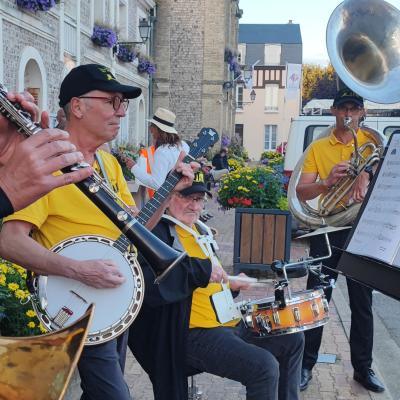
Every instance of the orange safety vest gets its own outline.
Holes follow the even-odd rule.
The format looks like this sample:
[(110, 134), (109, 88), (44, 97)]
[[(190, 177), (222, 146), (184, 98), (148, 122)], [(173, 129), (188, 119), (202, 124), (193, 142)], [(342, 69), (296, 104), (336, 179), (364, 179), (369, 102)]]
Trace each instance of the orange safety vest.
[[(147, 168), (146, 169), (147, 173), (151, 174), (152, 171), (151, 171), (154, 160), (154, 154), (156, 149), (154, 145), (151, 146), (140, 151), (140, 155), (146, 158), (146, 164)], [(148, 195), (150, 199), (154, 196), (155, 192), (156, 191), (150, 188), (147, 188)]]

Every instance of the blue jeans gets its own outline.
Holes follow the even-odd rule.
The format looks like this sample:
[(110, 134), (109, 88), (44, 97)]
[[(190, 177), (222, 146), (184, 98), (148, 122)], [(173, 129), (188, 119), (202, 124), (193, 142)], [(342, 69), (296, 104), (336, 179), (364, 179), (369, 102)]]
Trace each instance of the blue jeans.
[(124, 371), (127, 343), (127, 331), (117, 338), (100, 345), (90, 346), (85, 346), (82, 352), (78, 365), (81, 381), (81, 387), (83, 391), (81, 400), (131, 400), (129, 389), (124, 379)]
[(209, 373), (241, 382), (246, 388), (246, 400), (299, 400), (299, 389), (302, 357), (304, 344), (304, 338), (303, 333), (299, 333), (273, 337), (259, 338), (253, 336), (252, 332), (241, 323), (236, 327), (220, 327), (208, 329), (197, 328), (190, 329), (187, 344), (187, 362), (189, 367), (200, 371)]

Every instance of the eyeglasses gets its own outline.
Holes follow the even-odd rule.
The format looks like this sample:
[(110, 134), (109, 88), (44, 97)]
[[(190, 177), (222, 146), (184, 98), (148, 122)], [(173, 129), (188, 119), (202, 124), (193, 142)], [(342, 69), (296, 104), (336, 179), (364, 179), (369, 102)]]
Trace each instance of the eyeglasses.
[(107, 103), (112, 104), (114, 111), (118, 111), (122, 104), (124, 111), (127, 111), (129, 104), (129, 99), (119, 97), (119, 96), (108, 97), (102, 96), (80, 96), (77, 98), (90, 99), (100, 99), (107, 100)]
[(204, 203), (206, 200), (205, 195), (198, 195), (190, 196), (192, 195), (186, 196), (185, 196), (178, 192), (176, 192), (175, 195), (184, 201), (188, 203), (194, 202), (195, 203)]
[(358, 112), (363, 108), (356, 106), (350, 107), (342, 105), (340, 105), (336, 107), (340, 112), (347, 112), (354, 113)]

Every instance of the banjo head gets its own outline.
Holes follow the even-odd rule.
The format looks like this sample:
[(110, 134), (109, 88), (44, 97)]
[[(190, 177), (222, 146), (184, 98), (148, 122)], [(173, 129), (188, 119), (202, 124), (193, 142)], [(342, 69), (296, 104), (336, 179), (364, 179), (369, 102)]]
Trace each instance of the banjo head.
[(113, 246), (114, 242), (107, 238), (96, 236), (78, 236), (64, 241), (54, 247), (52, 251), (69, 258), (82, 261), (100, 259), (112, 260), (117, 266), (125, 278), (125, 282), (117, 288), (98, 289), (72, 279), (55, 275), (43, 276), (35, 276), (34, 281), (35, 293), (33, 305), (43, 325), (50, 330), (57, 330), (72, 324), (84, 314), (91, 303), (95, 303), (95, 310), (86, 343), (88, 345), (100, 344), (116, 337), (125, 331), (131, 324), (139, 313), (142, 304), (144, 293), (144, 280), (142, 271), (136, 259), (136, 255), (128, 252), (123, 253)]

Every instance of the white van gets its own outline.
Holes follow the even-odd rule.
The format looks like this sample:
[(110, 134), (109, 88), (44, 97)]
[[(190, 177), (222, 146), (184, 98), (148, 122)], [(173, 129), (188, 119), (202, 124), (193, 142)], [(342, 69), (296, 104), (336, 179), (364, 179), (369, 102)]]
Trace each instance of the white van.
[[(335, 123), (335, 116), (300, 116), (292, 119), (287, 144), (284, 165), (285, 176), (290, 177), (293, 170), (305, 149), (316, 137), (328, 127)], [(383, 133), (388, 139), (395, 130), (400, 130), (400, 117), (385, 117), (367, 116), (365, 120), (364, 124)]]

